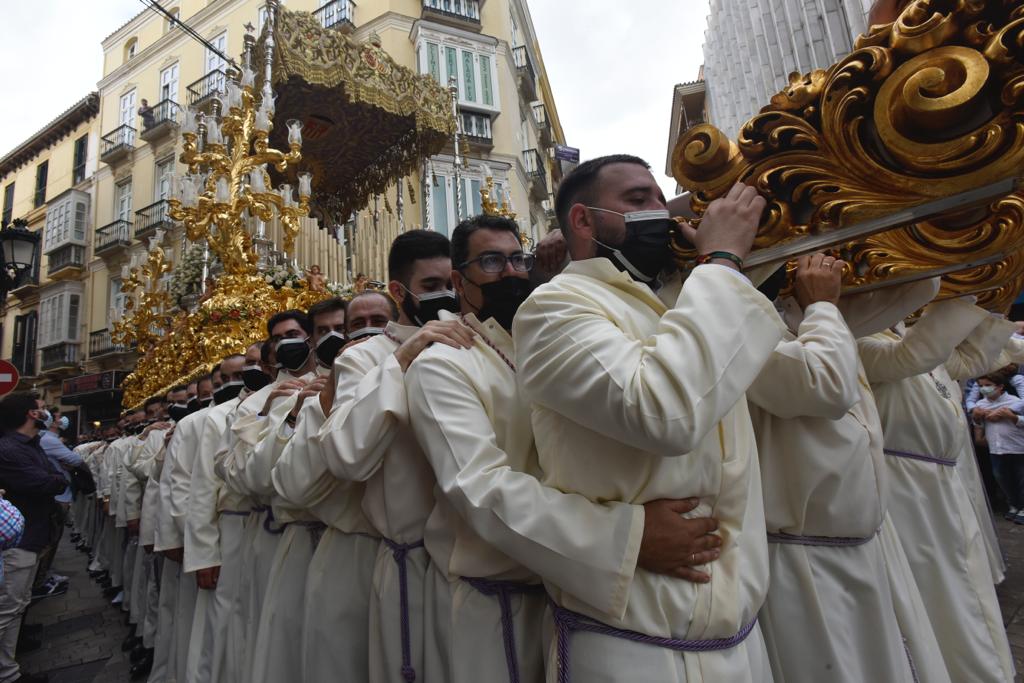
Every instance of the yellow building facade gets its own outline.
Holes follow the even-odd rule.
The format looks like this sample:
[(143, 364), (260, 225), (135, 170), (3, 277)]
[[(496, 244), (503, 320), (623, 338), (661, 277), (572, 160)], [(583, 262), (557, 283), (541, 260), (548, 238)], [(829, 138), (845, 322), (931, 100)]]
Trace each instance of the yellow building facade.
[[(82, 406), (82, 423), (112, 418), (121, 374), (134, 366), (134, 353), (113, 343), (110, 333), (125, 308), (120, 278), (159, 238), (173, 260), (179, 264), (190, 245), (168, 214), (169, 175), (182, 173), (178, 128), (185, 106), (200, 106), (223, 86), (230, 59), (239, 60), (247, 28), (258, 34), (267, 18), (266, 0), (165, 0), (161, 6), (203, 38), (205, 46), (167, 17), (146, 9), (102, 40), (104, 59), (90, 118), (53, 145), (9, 170), (0, 161), (0, 190), (14, 184), (9, 219), (26, 218), (31, 229), (45, 229), (51, 198), (69, 191), (72, 205), (88, 196), (85, 229), (42, 242), (38, 292), (10, 298), (4, 324), (3, 357), (17, 359), (13, 330), (20, 315), (54, 316), (57, 303), (40, 310), (41, 297), (53, 286), (62, 315), (77, 301), (74, 335), (51, 321), (35, 344), (38, 366), (28, 377), (48, 391), (48, 398)], [(480, 212), (480, 188), (492, 176), (499, 197), (509, 203), (524, 234), (537, 241), (554, 224), (553, 195), (565, 164), (555, 159), (554, 150), (565, 142), (526, 0), (359, 0), (288, 0), (288, 10), (312, 12), (325, 28), (346, 32), (354, 41), (378, 41), (397, 63), (454, 88), (461, 144), (448, 146), (344, 223), (336, 226), (305, 218), (293, 254), (269, 253), (270, 245), (279, 243), (279, 225), (252, 225), (253, 236), (266, 235), (263, 265), (288, 261), (302, 268), (319, 265), (329, 281), (346, 285), (361, 274), (384, 280), (388, 245), (397, 233), (422, 226), (448, 234), (461, 219)], [(74, 144), (88, 132), (88, 181), (73, 185)], [(35, 207), (35, 169), (45, 158), (52, 158), (45, 202)], [(47, 273), (51, 257), (73, 261), (51, 284)], [(194, 305), (195, 296), (181, 302)]]

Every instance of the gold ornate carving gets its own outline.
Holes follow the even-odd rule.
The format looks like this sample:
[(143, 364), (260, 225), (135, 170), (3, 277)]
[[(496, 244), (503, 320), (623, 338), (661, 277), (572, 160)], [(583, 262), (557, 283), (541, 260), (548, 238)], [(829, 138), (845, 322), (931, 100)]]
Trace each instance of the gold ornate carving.
[[(913, 0), (894, 23), (874, 27), (858, 39), (855, 51), (829, 69), (791, 75), (789, 85), (743, 127), (735, 143), (711, 125), (697, 125), (681, 137), (673, 154), (673, 173), (681, 186), (692, 191), (692, 209), (699, 215), (738, 180), (753, 185), (769, 199), (754, 247), (762, 248), (884, 216), (1020, 174), (1024, 164), (1024, 0)], [(944, 277), (946, 293), (973, 291), (997, 292), (1021, 276), (1018, 251), (1024, 246), (1024, 192), (952, 214), (835, 246), (851, 263), (843, 284), (854, 287), (998, 257), (998, 262)], [(987, 294), (984, 299), (992, 307), (1006, 304), (1006, 294)], [(690, 261), (694, 255), (681, 245), (673, 245), (678, 261)]]

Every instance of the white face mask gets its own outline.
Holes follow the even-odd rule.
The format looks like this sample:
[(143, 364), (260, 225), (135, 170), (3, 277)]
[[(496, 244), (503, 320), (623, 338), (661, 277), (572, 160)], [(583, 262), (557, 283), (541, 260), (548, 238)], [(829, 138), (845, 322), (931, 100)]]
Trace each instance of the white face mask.
[(364, 327), (349, 334), (349, 341), (353, 341), (368, 336), (376, 336), (384, 333), (384, 328), (378, 327)]
[(979, 391), (981, 395), (985, 397), (989, 397), (993, 395), (998, 391), (997, 387), (993, 386), (979, 386)]

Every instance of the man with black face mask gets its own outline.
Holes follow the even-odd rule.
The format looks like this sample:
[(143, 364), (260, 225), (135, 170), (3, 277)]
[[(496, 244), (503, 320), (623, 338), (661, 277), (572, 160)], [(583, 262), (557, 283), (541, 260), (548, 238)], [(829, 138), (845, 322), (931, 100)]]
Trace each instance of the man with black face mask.
[[(537, 477), (529, 405), (519, 394), (509, 326), (529, 291), (528, 277), (533, 255), (523, 253), (515, 223), (503, 218), (482, 216), (462, 222), (452, 236), (453, 283), (460, 295), (462, 322), (475, 333), (473, 346), (464, 350), (436, 344), (424, 351), (406, 373), (409, 422), (435, 476), (438, 494), (430, 504), (430, 523), (423, 529), (430, 562), (425, 572), (424, 623), (436, 626), (424, 629), (424, 678), (449, 681), (504, 680), (513, 676), (512, 662), (523, 680), (539, 679), (543, 673), (542, 618), (546, 605), (539, 575), (562, 584), (571, 578), (586, 586), (586, 598), (603, 606), (625, 581), (618, 569), (637, 548), (623, 530), (644, 527), (641, 510), (625, 503), (611, 508), (544, 486)], [(503, 635), (481, 638), (480, 633)]]
[[(713, 511), (729, 534), (712, 572), (699, 569), (707, 562), (684, 545), (661, 545), (656, 555), (630, 557), (623, 566), (632, 580), (604, 610), (581, 594), (587, 587), (583, 580), (549, 581), (560, 636), (548, 644), (551, 662), (565, 679), (570, 668), (576, 680), (762, 680), (771, 676), (764, 643), (755, 619), (767, 591), (767, 544), (756, 449), (745, 393), (775, 349), (784, 329), (772, 304), (739, 272), (752, 244), (765, 202), (754, 188), (739, 184), (709, 206), (698, 229), (669, 224), (665, 200), (647, 164), (634, 156), (618, 155), (588, 161), (567, 176), (560, 187), (555, 207), (573, 262), (559, 275), (537, 289), (519, 311), (514, 327), (516, 362), (523, 392), (532, 404), (539, 463), (546, 483), (605, 505), (612, 501), (645, 506), (645, 517), (682, 513), (662, 499), (689, 496), (700, 501), (692, 516), (705, 518)], [(697, 249), (700, 259), (683, 286), (672, 272), (668, 230), (677, 228)], [(714, 543), (714, 519), (694, 519), (692, 532), (696, 548)], [(667, 639), (664, 647), (638, 642), (639, 636)]]
[[(421, 629), (420, 611), (401, 617), (402, 594), (414, 608), (420, 601), (426, 557), (420, 543), (432, 496), (433, 480), (404, 420), (404, 371), (431, 342), (468, 346), (472, 334), (455, 321), (436, 321), (438, 311), (452, 309), (451, 268), (448, 239), (437, 233), (413, 229), (395, 239), (389, 253), (389, 293), (366, 291), (353, 298), (348, 309), (348, 337), (353, 340), (334, 365), (337, 388), (330, 383), (317, 403), (307, 401), (297, 417), (296, 435), (290, 439), (273, 472), (275, 490), (294, 507), (308, 507), (328, 527), (309, 564), (301, 657), (304, 677), (311, 681), (337, 676), (349, 680), (396, 680), (404, 666), (420, 667), (420, 653), (402, 652), (405, 635), (418, 643)], [(377, 629), (371, 634), (365, 616), (372, 610)], [(390, 548), (403, 548), (401, 570)], [(367, 579), (372, 574), (376, 601), (370, 601), (371, 589)], [(383, 544), (365, 534), (384, 535)], [(407, 578), (405, 586), (400, 585), (399, 571)], [(412, 631), (403, 636), (402, 623)], [(367, 498), (361, 500), (365, 481)]]

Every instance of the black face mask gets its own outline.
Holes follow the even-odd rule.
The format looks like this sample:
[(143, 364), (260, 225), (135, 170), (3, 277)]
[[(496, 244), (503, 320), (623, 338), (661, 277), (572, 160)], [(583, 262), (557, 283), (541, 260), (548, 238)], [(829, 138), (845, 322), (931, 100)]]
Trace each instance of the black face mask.
[(756, 288), (771, 301), (775, 301), (780, 292), (787, 283), (787, 270), (785, 265), (783, 265), (769, 276), (766, 280)]
[(306, 363), (311, 352), (311, 348), (305, 339), (291, 338), (293, 339), (282, 339), (278, 344), (276, 352), (276, 357), (278, 365), (282, 368), (290, 372), (295, 372), (302, 368)]
[(490, 282), (479, 285), (484, 301), (477, 314), (481, 322), (493, 317), (506, 331), (511, 331), (512, 323), (517, 310), (530, 294), (534, 286), (528, 280), (513, 276), (509, 276), (494, 282)]
[(671, 233), (677, 223), (671, 219), (667, 210), (658, 210), (629, 212), (624, 214), (596, 207), (587, 207), (593, 210), (602, 211), (622, 216), (625, 222), (625, 237), (622, 243), (616, 246), (609, 245), (594, 239), (598, 247), (598, 256), (608, 258), (615, 266), (635, 279), (648, 284), (653, 282), (661, 272), (667, 269), (672, 263), (670, 247)]
[(245, 388), (251, 392), (256, 392), (268, 385), (271, 381), (270, 377), (265, 373), (259, 365), (248, 365), (243, 368), (242, 375)]
[(188, 408), (190, 413), (200, 410), (200, 404), (199, 400), (197, 396), (193, 396), (188, 399), (186, 404)]
[(348, 337), (349, 341), (355, 341), (367, 337), (377, 336), (384, 333), (384, 328), (376, 327), (365, 327), (351, 332)]
[(426, 293), (416, 296), (406, 289), (406, 295), (401, 303), (401, 307), (406, 316), (417, 325), (421, 327), (430, 321), (438, 320), (440, 311), (445, 310), (456, 314), (459, 310), (459, 306), (455, 293), (450, 290)]
[(244, 382), (240, 381), (231, 381), (223, 384), (214, 393), (214, 400), (217, 406), (236, 398), (244, 387)]
[(200, 409), (205, 408), (211, 405), (214, 400), (213, 396), (203, 398), (199, 400)]
[(190, 409), (189, 405), (185, 404), (176, 403), (169, 406), (168, 410), (170, 419), (176, 422), (181, 420), (192, 412)]
[(319, 340), (316, 349), (317, 358), (321, 365), (327, 367), (331, 367), (338, 354), (347, 342), (344, 336), (340, 332), (332, 331)]

